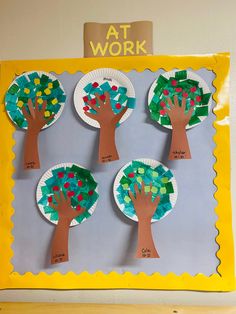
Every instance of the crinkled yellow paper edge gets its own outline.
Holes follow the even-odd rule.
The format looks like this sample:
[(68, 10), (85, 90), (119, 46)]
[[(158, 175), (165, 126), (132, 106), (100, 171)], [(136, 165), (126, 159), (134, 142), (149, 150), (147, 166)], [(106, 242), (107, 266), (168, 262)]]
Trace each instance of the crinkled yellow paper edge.
[[(234, 269), (234, 261), (231, 208), (230, 189), (230, 150), (229, 107), (229, 53), (211, 55), (181, 56), (156, 56), (134, 57), (97, 58), (50, 60), (2, 61), (0, 69), (0, 94), (2, 105), (0, 111), (1, 136), (0, 171), (1, 184), (0, 195), (0, 288), (23, 288), (68, 289), (106, 289), (110, 288), (143, 289), (157, 289), (221, 291), (235, 290)], [(192, 276), (186, 273), (179, 276), (171, 272), (164, 276), (159, 273), (148, 275), (144, 273), (133, 274), (129, 272), (121, 274), (114, 272), (107, 274), (98, 271), (92, 274), (85, 272), (78, 274), (71, 272), (63, 275), (58, 272), (52, 274), (40, 273), (35, 275), (29, 272), (22, 275), (14, 271), (11, 261), (13, 254), (11, 247), (13, 240), (12, 232), (13, 225), (11, 218), (14, 212), (12, 205), (14, 197), (12, 190), (14, 183), (12, 176), (14, 171), (13, 162), (14, 157), (13, 148), (14, 144), (13, 135), (15, 129), (4, 111), (3, 98), (8, 87), (15, 75), (26, 71), (37, 70), (60, 73), (66, 71), (72, 74), (78, 71), (85, 73), (100, 67), (109, 67), (125, 71), (136, 70), (140, 72), (149, 69), (153, 71), (162, 68), (168, 71), (174, 68), (191, 68), (195, 70), (203, 67), (213, 71), (217, 75), (213, 83), (216, 88), (214, 99), (217, 105), (214, 111), (216, 118), (214, 125), (216, 132), (214, 139), (216, 146), (214, 152), (216, 160), (214, 167), (217, 175), (214, 181), (217, 188), (215, 195), (217, 202), (215, 210), (218, 217), (216, 224), (219, 233), (216, 240), (219, 245), (217, 256), (220, 261), (218, 268), (218, 274), (214, 274), (208, 277), (202, 274)]]

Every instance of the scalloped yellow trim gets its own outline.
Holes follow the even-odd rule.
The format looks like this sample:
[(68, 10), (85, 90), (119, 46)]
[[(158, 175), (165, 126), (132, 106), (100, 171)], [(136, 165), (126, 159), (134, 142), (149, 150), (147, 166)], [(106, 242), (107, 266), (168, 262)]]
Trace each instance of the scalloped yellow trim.
[[(2, 131), (0, 141), (1, 145), (0, 162), (1, 183), (0, 196), (0, 288), (38, 288), (71, 289), (95, 289), (118, 288), (143, 289), (167, 289), (221, 291), (229, 291), (235, 289), (233, 241), (230, 190), (230, 167), (229, 100), (229, 53), (198, 56), (156, 56), (134, 57), (100, 58), (53, 60), (4, 61), (0, 62), (0, 97), (2, 104), (0, 111), (0, 123)], [(67, 71), (72, 74), (78, 71), (85, 73), (100, 67), (109, 67), (125, 71), (136, 70), (140, 72), (149, 69), (154, 72), (161, 67), (168, 71), (174, 68), (191, 68), (195, 70), (203, 67), (213, 71), (217, 75), (213, 83), (216, 88), (216, 92), (213, 96), (217, 104), (214, 110), (216, 117), (214, 124), (216, 131), (214, 138), (216, 145), (214, 152), (216, 159), (214, 166), (217, 175), (214, 182), (217, 187), (215, 195), (217, 202), (215, 210), (218, 216), (216, 227), (220, 232), (216, 239), (220, 247), (217, 253), (220, 263), (218, 267), (218, 274), (214, 274), (208, 277), (202, 274), (192, 276), (186, 273), (179, 276), (171, 272), (164, 276), (159, 273), (148, 275), (144, 273), (134, 274), (128, 272), (121, 274), (114, 272), (106, 274), (99, 271), (93, 274), (86, 272), (78, 274), (71, 272), (63, 275), (57, 272), (52, 274), (40, 273), (36, 275), (29, 273), (21, 275), (13, 270), (11, 260), (13, 253), (11, 246), (13, 239), (11, 232), (13, 225), (11, 217), (14, 213), (12, 202), (14, 198), (12, 191), (14, 184), (12, 177), (14, 171), (13, 162), (14, 157), (13, 148), (14, 144), (13, 135), (15, 129), (4, 111), (3, 98), (6, 91), (16, 74), (20, 75), (25, 71), (41, 70), (43, 71), (60, 73)]]

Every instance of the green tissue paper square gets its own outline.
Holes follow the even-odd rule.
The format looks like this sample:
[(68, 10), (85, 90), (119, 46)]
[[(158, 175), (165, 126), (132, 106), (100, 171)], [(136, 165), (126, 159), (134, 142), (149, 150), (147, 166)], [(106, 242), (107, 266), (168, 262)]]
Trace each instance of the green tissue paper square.
[(196, 107), (195, 115), (196, 114), (198, 116), (208, 116), (208, 106), (202, 106), (200, 107)]

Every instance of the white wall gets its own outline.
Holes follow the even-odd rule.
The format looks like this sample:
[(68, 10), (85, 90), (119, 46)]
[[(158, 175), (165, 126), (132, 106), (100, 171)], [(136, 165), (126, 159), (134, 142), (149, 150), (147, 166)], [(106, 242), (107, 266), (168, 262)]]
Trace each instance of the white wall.
[[(232, 177), (236, 177), (236, 112), (236, 18), (236, 1), (231, 0), (124, 0), (37, 0), (0, 0), (0, 59), (30, 59), (83, 57), (83, 23), (88, 21), (101, 22), (123, 22), (139, 20), (153, 20), (154, 34), (154, 54), (191, 54), (210, 53), (228, 51), (232, 53), (231, 100), (232, 168)], [(217, 293), (150, 291), (39, 291), (12, 291), (0, 291), (0, 301), (42, 301), (75, 302), (133, 303), (159, 303), (213, 305), (223, 304), (236, 305), (236, 293)], [(232, 191), (236, 191), (236, 181), (235, 178), (232, 182)], [(236, 210), (236, 192), (233, 201), (234, 211)]]

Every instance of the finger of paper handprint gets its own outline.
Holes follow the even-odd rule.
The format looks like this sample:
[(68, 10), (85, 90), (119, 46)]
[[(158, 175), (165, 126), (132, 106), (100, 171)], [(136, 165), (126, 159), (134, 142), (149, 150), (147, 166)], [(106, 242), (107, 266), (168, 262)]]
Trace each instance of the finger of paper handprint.
[(105, 103), (107, 106), (111, 106), (110, 96), (109, 92), (106, 92), (104, 93), (105, 97)]
[(88, 105), (94, 110), (98, 113), (100, 111), (100, 107), (97, 106), (95, 102), (94, 104), (94, 99), (93, 99), (89, 101), (88, 100)]
[(54, 197), (57, 203), (57, 210), (61, 209), (60, 208), (60, 205), (61, 201), (60, 197), (58, 193), (54, 193)]
[(153, 201), (154, 207), (156, 211), (157, 206), (158, 207), (160, 200), (160, 196), (156, 196), (154, 200)]
[(27, 110), (25, 106), (22, 107), (22, 112), (27, 121), (28, 123), (29, 121), (32, 117), (27, 111)]
[(57, 211), (57, 208), (58, 206), (52, 202), (49, 202), (49, 206), (55, 210)]
[(90, 118), (95, 120), (98, 121), (99, 117), (98, 118), (98, 114), (94, 114), (89, 112), (84, 112), (84, 114)]
[(95, 96), (98, 103), (101, 109), (104, 105), (104, 101), (101, 100), (101, 95), (100, 95), (97, 93), (95, 93)]
[(136, 200), (134, 195), (131, 191), (131, 189), (128, 193), (130, 198), (131, 198), (133, 205), (135, 203), (135, 199)]
[(134, 187), (135, 195), (136, 199), (138, 199), (141, 193), (140, 192), (139, 188), (137, 184), (135, 184)]
[(41, 111), (43, 115), (44, 115), (44, 114), (46, 110), (47, 102), (48, 101), (44, 100), (42, 106)]
[(179, 103), (177, 95), (174, 95), (174, 105), (175, 107), (179, 107)]
[(186, 116), (188, 120), (189, 121), (194, 111), (194, 108), (191, 108), (186, 115)]
[(32, 99), (29, 99), (28, 101), (28, 105), (29, 111), (31, 115), (33, 118), (34, 120), (35, 116), (35, 112), (34, 107), (32, 101)]
[(168, 106), (169, 104), (170, 109), (167, 107), (164, 108), (169, 110), (175, 107), (174, 106), (174, 105), (170, 97), (167, 98)]
[[(186, 108), (186, 99), (184, 96), (182, 99), (181, 109), (182, 107), (183, 112), (185, 112)], [(190, 110), (191, 110), (191, 109), (190, 108)]]
[(115, 116), (115, 119), (118, 123), (127, 111), (128, 109), (128, 107), (124, 107), (124, 109)]

